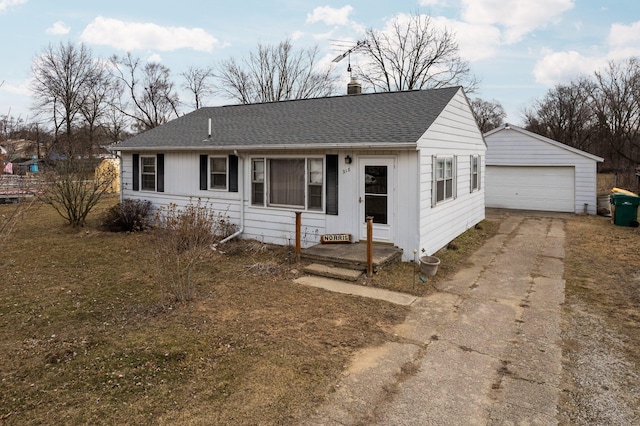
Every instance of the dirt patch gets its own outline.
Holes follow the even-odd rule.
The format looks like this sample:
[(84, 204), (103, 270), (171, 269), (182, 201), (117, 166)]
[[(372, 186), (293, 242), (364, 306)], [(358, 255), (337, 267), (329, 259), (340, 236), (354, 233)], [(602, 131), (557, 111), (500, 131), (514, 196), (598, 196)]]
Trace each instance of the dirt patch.
[(638, 229), (614, 226), (609, 219), (598, 217), (577, 217), (567, 222), (567, 233), (565, 270), (566, 282), (566, 301), (563, 316), (563, 389), (559, 411), (560, 424), (638, 424), (640, 420), (640, 374), (640, 286), (637, 278), (640, 265), (640, 233)]

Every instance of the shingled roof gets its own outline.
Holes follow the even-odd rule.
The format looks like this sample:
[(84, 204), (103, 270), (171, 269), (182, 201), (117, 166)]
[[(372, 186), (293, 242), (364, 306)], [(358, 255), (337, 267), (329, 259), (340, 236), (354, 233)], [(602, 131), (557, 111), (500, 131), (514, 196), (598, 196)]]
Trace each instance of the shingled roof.
[[(209, 148), (220, 149), (266, 149), (303, 147), (310, 148), (381, 146), (397, 147), (414, 145), (430, 126), (460, 89), (459, 87), (438, 89), (362, 94), (257, 104), (201, 108), (163, 125), (140, 134), (115, 146), (114, 149), (126, 151), (143, 150), (185, 150)], [(211, 118), (211, 136), (208, 138), (208, 124)]]

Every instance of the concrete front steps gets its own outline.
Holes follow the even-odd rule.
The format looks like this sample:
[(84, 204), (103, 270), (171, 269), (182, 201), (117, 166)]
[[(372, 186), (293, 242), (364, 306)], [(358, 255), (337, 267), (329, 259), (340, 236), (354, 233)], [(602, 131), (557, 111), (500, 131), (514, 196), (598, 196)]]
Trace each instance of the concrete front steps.
[(304, 272), (313, 275), (343, 280), (346, 281), (357, 281), (363, 274), (366, 270), (347, 268), (339, 267), (331, 265), (316, 263), (311, 263), (303, 268)]
[[(361, 242), (348, 244), (319, 244), (302, 250), (301, 259), (308, 264), (303, 269), (305, 273), (312, 275), (352, 282), (356, 281), (367, 271), (367, 244)], [(402, 250), (395, 246), (384, 244), (373, 244), (372, 267), (374, 272), (381, 268), (401, 260)]]

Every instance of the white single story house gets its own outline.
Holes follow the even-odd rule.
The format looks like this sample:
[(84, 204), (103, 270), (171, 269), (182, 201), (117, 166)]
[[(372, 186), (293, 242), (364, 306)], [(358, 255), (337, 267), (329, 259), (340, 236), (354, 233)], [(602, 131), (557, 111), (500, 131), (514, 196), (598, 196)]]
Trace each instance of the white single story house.
[(295, 212), (301, 212), (303, 248), (319, 243), (323, 234), (350, 234), (352, 243), (366, 239), (366, 217), (373, 216), (373, 238), (376, 242), (392, 244), (403, 249), (403, 261), (414, 260), (414, 249), (429, 255), (445, 246), (454, 238), (484, 219), (484, 173), (486, 146), (475, 121), (467, 98), (461, 86), (441, 89), (351, 95), (257, 104), (201, 108), (161, 126), (140, 134), (113, 147), (121, 157), (121, 198), (150, 200), (156, 207), (169, 204), (185, 205), (197, 199), (228, 216), (238, 229), (238, 236), (283, 245), (295, 243)]
[(597, 210), (596, 164), (605, 160), (596, 156), (510, 124), (505, 124), (483, 135), (487, 145), (485, 202), (487, 207), (596, 214)]

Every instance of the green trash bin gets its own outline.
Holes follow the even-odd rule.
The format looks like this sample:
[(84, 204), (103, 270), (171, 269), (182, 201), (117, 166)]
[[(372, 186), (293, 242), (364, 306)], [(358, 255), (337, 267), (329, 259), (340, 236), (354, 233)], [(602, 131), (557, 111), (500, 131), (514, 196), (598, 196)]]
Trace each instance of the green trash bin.
[(640, 197), (636, 196), (619, 193), (612, 193), (610, 196), (610, 202), (612, 206), (613, 220), (615, 225), (622, 226), (635, 227), (639, 227), (638, 216), (638, 205), (640, 205)]

